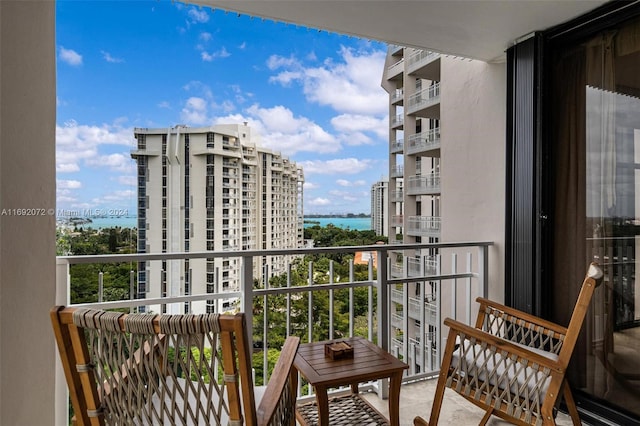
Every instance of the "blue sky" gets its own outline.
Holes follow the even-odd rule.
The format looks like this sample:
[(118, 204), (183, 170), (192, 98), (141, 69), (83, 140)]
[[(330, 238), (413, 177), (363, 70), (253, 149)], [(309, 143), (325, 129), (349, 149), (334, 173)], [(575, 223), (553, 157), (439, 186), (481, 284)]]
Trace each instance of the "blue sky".
[(380, 85), (386, 50), (386, 44), (215, 10), (162, 0), (158, 1), (57, 1), (57, 209), (127, 209), (135, 215), (136, 183), (135, 163), (128, 155), (134, 146), (133, 127), (164, 128), (178, 124), (201, 126), (248, 121), (260, 145), (280, 152), (303, 167), (305, 174), (305, 213), (370, 213), (370, 186), (388, 173), (388, 97)]

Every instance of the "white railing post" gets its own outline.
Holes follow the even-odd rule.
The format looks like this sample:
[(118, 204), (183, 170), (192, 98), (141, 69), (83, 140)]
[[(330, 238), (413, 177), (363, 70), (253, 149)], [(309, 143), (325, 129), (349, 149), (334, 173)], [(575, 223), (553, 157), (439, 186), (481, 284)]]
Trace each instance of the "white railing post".
[[(329, 340), (334, 339), (334, 293), (333, 289), (329, 289)], [(334, 265), (333, 260), (329, 260), (329, 284), (334, 284)]]
[[(354, 336), (354, 289), (353, 287), (349, 289), (349, 336), (352, 337)], [(352, 257), (349, 261), (349, 281), (353, 283), (355, 278), (354, 269), (354, 262)]]
[[(388, 277), (387, 262), (387, 250), (377, 250), (377, 279), (376, 283), (377, 291), (377, 307), (378, 329), (378, 345), (385, 350), (389, 350), (389, 335), (390, 325), (389, 327), (390, 309), (389, 290), (387, 282)], [(378, 392), (378, 396), (383, 399), (388, 399), (388, 379), (379, 380)]]
[[(136, 295), (134, 294), (135, 290), (135, 271), (131, 270), (130, 271), (130, 277), (129, 275), (130, 281), (130, 286), (129, 284), (130, 289), (129, 294), (129, 298), (130, 300), (134, 300)], [(130, 313), (134, 312), (134, 306), (130, 307)]]
[(104, 276), (103, 272), (99, 272), (98, 277), (98, 302), (101, 303), (105, 300), (103, 300), (104, 289), (103, 276)]
[(489, 290), (488, 288), (489, 284), (488, 273), (488, 255), (489, 245), (483, 245), (479, 247), (478, 254), (478, 272), (479, 286), (482, 291), (482, 297), (488, 298), (489, 294)]
[[(466, 324), (471, 325), (471, 304), (472, 306), (471, 298), (472, 300), (471, 289), (472, 284), (471, 280), (471, 276), (466, 278)], [(467, 258), (466, 273), (471, 274), (472, 272), (472, 256), (470, 252), (467, 252)]]
[(253, 269), (253, 256), (243, 256), (242, 259), (241, 280), (242, 292), (241, 305), (240, 310), (245, 313), (246, 323), (247, 328), (248, 340), (252, 346), (253, 344)]
[[(69, 397), (66, 379), (58, 351), (56, 350), (55, 385), (55, 414), (56, 424), (61, 425), (69, 425), (68, 406)], [(56, 272), (56, 305), (70, 305), (69, 294), (70, 283), (69, 266), (69, 262), (64, 259), (57, 259)]]

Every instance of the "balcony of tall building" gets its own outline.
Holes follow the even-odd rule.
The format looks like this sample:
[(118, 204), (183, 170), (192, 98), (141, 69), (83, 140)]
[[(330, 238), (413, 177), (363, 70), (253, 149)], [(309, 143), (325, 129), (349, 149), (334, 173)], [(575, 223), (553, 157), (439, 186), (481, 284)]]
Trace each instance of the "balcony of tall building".
[(440, 135), (440, 127), (435, 127), (437, 128), (427, 130), (409, 135), (405, 153), (408, 155), (423, 155), (433, 157), (439, 157), (440, 155), (441, 140)]
[(436, 82), (428, 87), (420, 90), (420, 91), (412, 95), (408, 98), (406, 107), (407, 111), (407, 114), (423, 117), (436, 119), (440, 119), (440, 82)]
[(408, 54), (406, 69), (407, 73), (419, 78), (434, 81), (440, 81), (440, 62), (439, 60), (441, 55), (439, 53), (426, 50), (414, 49), (409, 49), (412, 51)]
[(404, 59), (400, 59), (400, 60), (396, 62), (388, 67), (386, 73), (386, 77), (388, 80), (392, 80), (401, 79), (404, 71)]
[(424, 237), (439, 237), (441, 232), (441, 218), (434, 216), (410, 216), (407, 221), (406, 228), (406, 234), (411, 236)]
[(417, 175), (409, 176), (407, 179), (406, 191), (407, 195), (436, 195), (440, 193), (441, 182), (440, 181), (440, 173), (431, 173), (426, 175)]

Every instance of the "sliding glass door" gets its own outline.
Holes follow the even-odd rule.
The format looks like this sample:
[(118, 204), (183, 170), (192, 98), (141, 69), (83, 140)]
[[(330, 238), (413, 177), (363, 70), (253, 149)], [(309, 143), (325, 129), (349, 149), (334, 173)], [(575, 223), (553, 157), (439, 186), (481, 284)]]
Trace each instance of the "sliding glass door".
[(603, 266), (605, 273), (604, 285), (597, 290), (578, 347), (571, 364), (570, 379), (574, 388), (598, 401), (640, 418), (640, 20), (636, 19), (613, 26), (580, 42), (555, 50), (552, 57), (550, 95), (549, 143), (554, 176), (553, 217), (552, 313), (553, 319), (566, 324), (570, 314), (569, 307), (577, 296), (578, 286), (589, 262), (596, 261)]

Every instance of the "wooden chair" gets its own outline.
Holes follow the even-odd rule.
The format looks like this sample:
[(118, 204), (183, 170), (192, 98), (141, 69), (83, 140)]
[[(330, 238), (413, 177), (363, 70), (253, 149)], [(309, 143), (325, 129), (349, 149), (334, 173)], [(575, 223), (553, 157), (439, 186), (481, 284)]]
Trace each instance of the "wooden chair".
[(252, 349), (247, 336), (244, 314), (228, 315), (207, 314), (201, 315), (173, 315), (129, 314), (58, 306), (51, 310), (51, 319), (65, 373), (77, 424), (84, 425), (126, 424), (147, 425), (295, 425), (295, 407), (297, 391), (297, 371), (292, 367), (300, 338), (288, 337), (268, 384), (260, 396), (252, 381), (251, 358)]
[(492, 414), (517, 425), (555, 425), (556, 405), (563, 395), (574, 425), (581, 424), (572, 394), (565, 377), (565, 373), (595, 288), (602, 281), (603, 273), (598, 264), (592, 263), (585, 278), (568, 327), (561, 326), (517, 310), (495, 303), (483, 298), (477, 298), (480, 306), (475, 328), (450, 319), (443, 322), (450, 327), (429, 422), (418, 416), (414, 420), (414, 425), (437, 425), (446, 386), (453, 389), (469, 401), (486, 410), (480, 424), (485, 425)]

